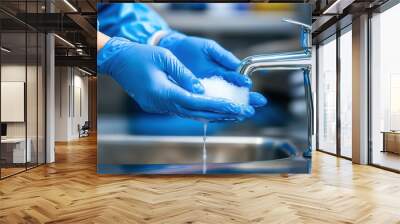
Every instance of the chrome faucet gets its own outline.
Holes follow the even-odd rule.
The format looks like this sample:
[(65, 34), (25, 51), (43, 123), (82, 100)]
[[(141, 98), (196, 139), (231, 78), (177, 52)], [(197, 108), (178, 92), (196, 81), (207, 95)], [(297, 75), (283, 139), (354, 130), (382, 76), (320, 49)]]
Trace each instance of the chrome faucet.
[(304, 157), (311, 157), (312, 150), (311, 147), (311, 143), (313, 131), (313, 106), (310, 77), (312, 61), (311, 58), (311, 26), (300, 22), (288, 19), (282, 21), (301, 26), (300, 44), (303, 50), (297, 51), (280, 53), (256, 55), (245, 58), (241, 63), (238, 69), (238, 72), (244, 75), (250, 75), (254, 72), (260, 70), (303, 70), (305, 94), (307, 105), (308, 133), (308, 147), (303, 154)]

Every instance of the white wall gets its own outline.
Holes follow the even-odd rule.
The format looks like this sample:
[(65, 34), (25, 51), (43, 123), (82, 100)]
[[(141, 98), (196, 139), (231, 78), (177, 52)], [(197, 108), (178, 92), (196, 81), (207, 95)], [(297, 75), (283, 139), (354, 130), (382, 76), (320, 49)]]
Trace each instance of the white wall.
[(78, 124), (83, 125), (88, 119), (88, 78), (76, 68), (68, 67), (56, 67), (56, 82), (55, 105), (55, 112), (56, 126), (55, 141), (67, 141), (79, 138), (78, 128)]
[(76, 138), (79, 136), (78, 129), (78, 124), (83, 125), (85, 121), (88, 121), (88, 77), (86, 76), (82, 76), (82, 73), (78, 72), (79, 75), (76, 74), (77, 70), (75, 70), (74, 80), (73, 84), (74, 88), (73, 96), (74, 102), (71, 102), (71, 105), (75, 105), (74, 106), (71, 111), (72, 111), (71, 128), (72, 126), (71, 132), (72, 138)]
[[(4, 81), (18, 81), (25, 82), (25, 75), (26, 73), (25, 68), (26, 70), (25, 65), (11, 64), (7, 65), (2, 65), (1, 68), (1, 80)], [(12, 123), (7, 123), (7, 137), (25, 137), (25, 122), (10, 122)], [(7, 108), (1, 108), (3, 110)]]
[[(37, 69), (32, 66), (27, 66), (27, 69), (25, 65), (13, 64), (5, 64), (1, 66), (1, 81), (6, 81), (4, 82), (11, 81), (26, 82), (25, 78), (26, 74), (26, 69), (30, 75), (32, 70)], [(7, 137), (25, 137), (25, 130), (26, 122), (7, 122)], [(28, 89), (27, 97), (36, 97), (36, 89), (32, 92), (28, 91), (33, 89)], [(28, 123), (34, 120), (31, 113), (28, 113)], [(28, 103), (32, 101), (32, 99), (27, 99)], [(28, 125), (28, 128), (32, 127), (34, 125)], [(1, 108), (1, 110), (5, 110), (8, 108)], [(34, 114), (35, 118), (36, 120), (36, 114)], [(36, 85), (36, 81), (34, 84)], [(36, 107), (36, 103), (34, 106)]]
[[(3, 64), (1, 67), (1, 81), (4, 82), (11, 81), (26, 82), (25, 78), (26, 72), (26, 68), (24, 63), (24, 65), (14, 64)], [(25, 135), (25, 123), (23, 122), (9, 122), (11, 123), (7, 123), (7, 133), (8, 137), (24, 137)], [(7, 108), (1, 108), (1, 110), (7, 110)]]
[(68, 122), (69, 118), (69, 95), (68, 96), (69, 90), (70, 81), (69, 68), (67, 67), (56, 67), (55, 70), (55, 141), (67, 141), (69, 138), (69, 126)]
[[(1, 67), (2, 82), (23, 82), (26, 87), (26, 101), (22, 102), (22, 108), (12, 108), (4, 106), (1, 108), (2, 112), (15, 113), (17, 112), (12, 110), (19, 110), (23, 117), (26, 112), (26, 121), (24, 117), (21, 122), (6, 122), (7, 126), (7, 138), (24, 138), (26, 135), (29, 140), (32, 158), (31, 161), (36, 162), (37, 157), (39, 159), (38, 163), (43, 163), (45, 158), (44, 154), (45, 146), (45, 141), (44, 137), (45, 133), (45, 123), (44, 108), (45, 104), (44, 102), (45, 98), (44, 93), (45, 93), (43, 75), (41, 66), (31, 65), (25, 66), (25, 64), (13, 64), (3, 64)], [(25, 94), (25, 89), (21, 89), (19, 94)], [(7, 95), (2, 95), (2, 98), (8, 98)], [(4, 94), (3, 89), (2, 92)]]

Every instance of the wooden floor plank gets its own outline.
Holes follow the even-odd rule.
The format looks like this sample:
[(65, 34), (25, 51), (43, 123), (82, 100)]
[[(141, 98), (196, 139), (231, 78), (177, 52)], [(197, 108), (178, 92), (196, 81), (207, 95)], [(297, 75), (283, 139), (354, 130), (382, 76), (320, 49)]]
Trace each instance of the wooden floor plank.
[(177, 176), (160, 176), (96, 175), (96, 137), (89, 137), (81, 140), (67, 143), (56, 144), (56, 163), (40, 167), (0, 181), (0, 223), (212, 223), (400, 223), (400, 175), (369, 166), (354, 165), (349, 161), (318, 152), (313, 154), (313, 169), (311, 174), (291, 175), (287, 177), (276, 175), (255, 175), (203, 176), (199, 175)]

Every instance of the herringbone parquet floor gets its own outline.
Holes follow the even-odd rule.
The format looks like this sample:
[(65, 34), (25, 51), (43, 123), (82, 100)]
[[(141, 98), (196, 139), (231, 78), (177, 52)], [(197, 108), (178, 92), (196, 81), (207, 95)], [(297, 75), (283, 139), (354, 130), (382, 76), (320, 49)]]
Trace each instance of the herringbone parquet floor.
[(40, 167), (7, 179), (0, 181), (0, 223), (172, 223), (210, 223), (214, 224), (225, 223), (369, 223), (373, 224), (400, 223), (400, 175), (368, 166), (352, 165), (350, 161), (336, 158), (332, 156), (316, 152), (313, 158), (313, 172), (309, 175), (292, 175), (288, 177), (265, 175), (197, 176), (105, 176), (96, 174), (96, 142), (94, 137), (65, 144), (57, 144), (57, 163)]

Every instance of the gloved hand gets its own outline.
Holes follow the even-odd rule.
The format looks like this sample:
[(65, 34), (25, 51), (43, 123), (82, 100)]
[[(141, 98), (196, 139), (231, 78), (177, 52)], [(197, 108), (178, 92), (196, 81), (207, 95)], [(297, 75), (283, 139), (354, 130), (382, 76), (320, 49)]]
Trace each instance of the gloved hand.
[[(177, 32), (171, 32), (165, 36), (159, 41), (158, 45), (171, 51), (196, 77), (201, 78), (209, 77), (217, 75), (222, 77), (227, 81), (232, 83), (238, 86), (242, 86), (250, 88), (252, 84), (251, 79), (246, 76), (240, 74), (235, 71), (238, 67), (240, 63), (239, 59), (234, 56), (233, 54), (222, 47), (217, 43), (215, 41), (203, 38), (187, 36)], [(264, 106), (268, 101), (260, 94), (252, 92), (250, 94), (250, 105), (257, 107)]]
[(144, 111), (154, 113), (167, 113), (189, 118), (212, 121), (237, 120), (241, 120), (254, 114), (254, 110), (252, 106), (237, 105), (230, 101), (226, 100), (207, 97), (201, 94), (204, 90), (198, 79), (182, 64), (178, 60), (170, 51), (160, 47), (145, 45), (131, 42), (123, 38), (116, 37), (109, 40), (105, 45), (98, 53), (97, 60), (99, 73), (109, 74), (113, 79), (117, 81), (128, 94), (136, 100), (139, 105)]

